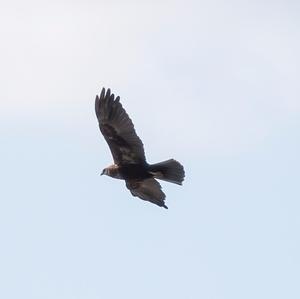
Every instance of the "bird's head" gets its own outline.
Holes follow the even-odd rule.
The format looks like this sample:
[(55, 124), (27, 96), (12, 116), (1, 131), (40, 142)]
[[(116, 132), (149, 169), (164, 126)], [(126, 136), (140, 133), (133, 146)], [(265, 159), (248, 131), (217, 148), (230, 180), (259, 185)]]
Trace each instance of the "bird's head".
[(102, 171), (101, 175), (109, 175), (109, 169), (108, 168), (104, 168)]
[(121, 178), (118, 170), (118, 166), (114, 164), (109, 166), (105, 168), (104, 168), (101, 174), (101, 175), (105, 175), (115, 178)]

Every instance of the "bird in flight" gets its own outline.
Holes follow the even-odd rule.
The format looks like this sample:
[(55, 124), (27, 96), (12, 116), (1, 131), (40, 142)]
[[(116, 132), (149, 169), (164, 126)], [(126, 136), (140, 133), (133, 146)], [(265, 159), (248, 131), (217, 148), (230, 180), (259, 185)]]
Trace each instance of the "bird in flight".
[(100, 96), (96, 95), (95, 106), (96, 115), (99, 123), (100, 130), (104, 137), (111, 151), (114, 162), (111, 166), (104, 168), (101, 174), (107, 175), (114, 178), (125, 180), (126, 186), (130, 191), (132, 195), (155, 204), (161, 207), (168, 208), (165, 204), (165, 196), (159, 183), (156, 179), (159, 179), (181, 185), (184, 179), (185, 174), (183, 166), (177, 161), (173, 159), (154, 164), (148, 164), (146, 161), (143, 144), (136, 133), (132, 122), (125, 110), (121, 105), (119, 96), (115, 97), (109, 89), (102, 88)]

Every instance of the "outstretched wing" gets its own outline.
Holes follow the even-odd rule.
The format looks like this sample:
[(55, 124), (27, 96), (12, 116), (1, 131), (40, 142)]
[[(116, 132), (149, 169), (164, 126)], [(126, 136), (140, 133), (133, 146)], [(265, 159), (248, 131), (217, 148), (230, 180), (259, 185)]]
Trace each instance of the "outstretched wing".
[(141, 181), (133, 180), (126, 180), (126, 187), (129, 189), (133, 196), (136, 196), (142, 199), (153, 203), (159, 206), (163, 207), (167, 209), (168, 208), (165, 204), (164, 202), (166, 195), (162, 192), (160, 184), (155, 180), (156, 179), (151, 178), (150, 179), (146, 179)]
[(99, 124), (100, 129), (111, 151), (115, 164), (138, 163), (145, 163), (145, 156), (142, 142), (135, 132), (134, 126), (131, 120), (119, 101), (119, 97), (114, 98), (114, 94), (111, 93), (109, 88), (106, 93), (104, 87), (101, 92), (100, 97), (96, 96), (95, 105), (95, 109)]

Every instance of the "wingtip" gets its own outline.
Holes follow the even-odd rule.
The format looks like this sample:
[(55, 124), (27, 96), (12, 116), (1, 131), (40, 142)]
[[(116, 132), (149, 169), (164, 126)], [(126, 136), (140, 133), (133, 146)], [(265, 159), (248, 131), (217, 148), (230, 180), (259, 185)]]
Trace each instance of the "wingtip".
[(116, 102), (119, 102), (120, 101), (120, 97), (119, 96), (115, 96), (112, 92), (111, 94), (111, 90), (112, 89), (108, 88), (106, 90), (104, 86), (101, 91), (100, 96), (96, 95), (96, 101), (100, 101), (99, 100), (104, 98), (107, 99), (111, 99)]
[(111, 94), (111, 92), (110, 88), (108, 88), (106, 94), (106, 98), (109, 98)]
[(100, 99), (98, 95), (96, 95), (95, 102), (95, 111), (98, 118), (99, 108), (99, 103)]
[(101, 91), (100, 98), (103, 98), (105, 94), (105, 88), (103, 87)]

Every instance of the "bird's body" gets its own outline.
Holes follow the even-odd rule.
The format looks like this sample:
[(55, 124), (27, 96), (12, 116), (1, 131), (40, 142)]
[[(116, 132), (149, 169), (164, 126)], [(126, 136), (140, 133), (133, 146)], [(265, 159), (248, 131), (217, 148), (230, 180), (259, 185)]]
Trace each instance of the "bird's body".
[(166, 195), (162, 192), (160, 184), (155, 179), (160, 179), (177, 184), (181, 185), (184, 178), (184, 170), (182, 165), (174, 159), (170, 159), (166, 161), (155, 164), (147, 164), (142, 141), (137, 135), (131, 120), (119, 101), (119, 97), (114, 97), (109, 88), (106, 93), (103, 87), (100, 97), (96, 96), (95, 107), (100, 129), (111, 150), (114, 161), (114, 164), (104, 169), (102, 173), (114, 178), (125, 180), (126, 186), (131, 192), (133, 196), (137, 196), (144, 200), (149, 201), (161, 207), (167, 208), (164, 202)]
[(118, 166), (119, 165), (113, 164), (106, 168), (107, 172), (105, 174), (112, 177), (117, 179), (130, 180), (147, 179), (152, 177), (154, 176), (150, 174), (148, 170), (148, 165), (146, 164), (126, 164)]

